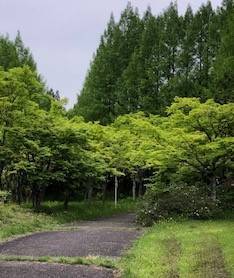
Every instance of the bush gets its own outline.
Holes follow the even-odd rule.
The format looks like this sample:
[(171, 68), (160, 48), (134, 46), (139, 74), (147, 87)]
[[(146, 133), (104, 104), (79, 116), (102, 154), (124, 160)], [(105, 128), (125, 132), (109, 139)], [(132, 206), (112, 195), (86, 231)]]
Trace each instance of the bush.
[(11, 193), (7, 191), (1, 191), (0, 189), (0, 203), (6, 203), (10, 200), (11, 196)]
[(139, 209), (137, 218), (138, 222), (145, 226), (150, 226), (155, 222), (163, 219), (167, 219), (176, 216), (189, 217), (197, 219), (208, 219), (213, 218), (216, 214), (220, 212), (219, 201), (214, 201), (208, 196), (202, 190), (197, 187), (193, 186), (171, 186), (164, 190), (157, 190), (154, 188), (149, 188), (145, 196), (142, 204)]

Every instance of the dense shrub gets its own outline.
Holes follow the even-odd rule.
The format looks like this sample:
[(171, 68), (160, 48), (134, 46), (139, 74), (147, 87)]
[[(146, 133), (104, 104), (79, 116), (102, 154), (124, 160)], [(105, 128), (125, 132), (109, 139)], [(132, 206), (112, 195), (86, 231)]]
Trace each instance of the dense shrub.
[(197, 219), (207, 219), (212, 218), (219, 213), (221, 209), (218, 200), (214, 201), (211, 197), (207, 196), (204, 191), (199, 188), (195, 186), (175, 186), (173, 185), (163, 190), (158, 190), (155, 188), (149, 188), (145, 196), (142, 204), (138, 212), (138, 222), (145, 226), (149, 226), (153, 224), (153, 223), (162, 219), (167, 219), (178, 215), (184, 217), (189, 217)]
[(0, 203), (6, 203), (10, 200), (11, 196), (11, 193), (7, 191), (1, 191), (0, 189)]

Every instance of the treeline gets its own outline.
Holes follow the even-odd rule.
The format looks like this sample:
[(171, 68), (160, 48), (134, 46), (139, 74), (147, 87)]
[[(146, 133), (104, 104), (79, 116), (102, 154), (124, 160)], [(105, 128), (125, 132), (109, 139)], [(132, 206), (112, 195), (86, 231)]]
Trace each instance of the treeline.
[(0, 66), (3, 70), (7, 70), (11, 68), (18, 67), (20, 67), (26, 65), (33, 71), (37, 70), (36, 64), (34, 60), (31, 52), (29, 48), (25, 47), (24, 43), (23, 42), (19, 31), (18, 30), (16, 38), (12, 41), (7, 34), (7, 36), (0, 35)]
[[(129, 5), (117, 25), (112, 21), (102, 40), (103, 48), (99, 49), (87, 77), (82, 98), (89, 92), (87, 109), (96, 113), (92, 120), (98, 119), (103, 123), (112, 122), (109, 126), (90, 121), (74, 113), (80, 106), (68, 113), (64, 108), (63, 102), (53, 90), (48, 90), (36, 68), (36, 64), (29, 49), (25, 47), (19, 34), (14, 42), (3, 36), (0, 41), (0, 189), (8, 193), (15, 202), (31, 201), (37, 210), (45, 198), (51, 198), (55, 192), (55, 197), (63, 200), (66, 209), (71, 199), (91, 201), (93, 197), (105, 200), (108, 194), (117, 202), (120, 194), (131, 195), (133, 199), (142, 195), (146, 191), (142, 207), (139, 211), (139, 220), (145, 225), (157, 220), (177, 214), (201, 218), (214, 216), (220, 210), (231, 207), (233, 199), (233, 160), (234, 143), (233, 128), (234, 124), (233, 83), (234, 56), (233, 23), (233, 11), (228, 8), (232, 2), (228, 1), (218, 13), (212, 13), (217, 20), (222, 13), (227, 24), (222, 34), (220, 46), (213, 65), (208, 71), (209, 84), (217, 84), (202, 87), (197, 78), (197, 67), (190, 71), (186, 80), (203, 89), (199, 99), (190, 97), (191, 92), (190, 87), (182, 86), (180, 90), (184, 89), (187, 97), (175, 97), (173, 103), (162, 113), (164, 107), (171, 102), (169, 96), (160, 104), (149, 100), (149, 91), (145, 91), (145, 97), (155, 110), (135, 111), (143, 108), (142, 103), (137, 97), (140, 88), (137, 84), (147, 85), (138, 78), (140, 72), (148, 72), (144, 59), (138, 64), (139, 70), (131, 80), (138, 83), (134, 83), (136, 96), (126, 95), (128, 109), (133, 99), (138, 101), (138, 108), (123, 112), (135, 112), (123, 115), (111, 114), (104, 108), (114, 104), (104, 95), (115, 90), (111, 84), (113, 68), (124, 75), (130, 67), (129, 59), (133, 59), (137, 54), (131, 55), (129, 48), (121, 44), (121, 52), (124, 58), (120, 63), (127, 66), (126, 70), (120, 70), (118, 60), (112, 60), (112, 53), (116, 45), (112, 40), (112, 48), (107, 48), (109, 41), (107, 34), (113, 34), (116, 40), (117, 33), (121, 43), (128, 43), (139, 36), (138, 28), (143, 23)], [(175, 74), (161, 85), (158, 96), (162, 96), (162, 91), (173, 92), (165, 90), (176, 80), (183, 80), (183, 75), (175, 67)], [(143, 20), (148, 21), (162, 20), (169, 11), (175, 10), (175, 6), (171, 5), (168, 12), (155, 19), (148, 10)], [(100, 86), (96, 91), (102, 101), (102, 106), (91, 90), (85, 91), (90, 86)], [(141, 45), (131, 43), (134, 53), (142, 53)], [(204, 92), (211, 93), (218, 102), (211, 99), (205, 101)], [(113, 97), (115, 109), (119, 100), (117, 95), (109, 94)], [(152, 94), (153, 98), (157, 83), (151, 83)], [(150, 47), (150, 39), (155, 40), (149, 33), (149, 41), (144, 47)], [(104, 68), (98, 68), (96, 62), (98, 60)], [(151, 72), (152, 78), (157, 76), (157, 72)], [(131, 29), (133, 21), (137, 28)], [(208, 4), (201, 9), (206, 9), (211, 6)], [(174, 40), (171, 36), (167, 44)], [(103, 83), (99, 82), (99, 77), (103, 78)], [(124, 83), (116, 80), (119, 86)], [(126, 81), (129, 87), (134, 84)], [(154, 115), (148, 112), (161, 112)], [(108, 49), (110, 56), (106, 56)], [(123, 37), (123, 32), (128, 38)]]
[(138, 15), (138, 11), (129, 4), (122, 14), (119, 21), (115, 22), (113, 15), (111, 17), (89, 69), (81, 93), (78, 97), (78, 101), (71, 114), (83, 116), (87, 121), (99, 121), (104, 124), (110, 123), (119, 115), (133, 112), (142, 111), (149, 113), (165, 115), (165, 108), (172, 103), (175, 96), (186, 97), (198, 97), (203, 101), (213, 97), (218, 103), (226, 103), (233, 100), (233, 60), (228, 60), (233, 54), (234, 19), (233, 14), (233, 0), (225, 0), (220, 8), (215, 11), (209, 1), (194, 13), (189, 6), (183, 16), (178, 14), (177, 5), (173, 3), (160, 15), (154, 16), (149, 7), (142, 18)]
[[(39, 208), (49, 189), (57, 193), (64, 201), (66, 208), (70, 199), (81, 197), (91, 201), (93, 195), (98, 196), (104, 200), (107, 189), (112, 193), (113, 199), (118, 200), (119, 187), (121, 184), (124, 193), (130, 183), (133, 200), (137, 195), (141, 196), (147, 184), (149, 188), (146, 196), (150, 196), (150, 202), (147, 201), (147, 211), (144, 216), (151, 214), (152, 209), (148, 209), (158, 192), (168, 192), (175, 186), (179, 187), (185, 193), (191, 189), (195, 190), (196, 196), (203, 196), (204, 201), (201, 205), (209, 208), (210, 202), (215, 208), (228, 206), (233, 177), (233, 157), (234, 143), (233, 130), (234, 122), (233, 111), (234, 107), (233, 103), (220, 105), (212, 100), (202, 103), (197, 98), (176, 98), (174, 103), (167, 110), (168, 117), (153, 115), (146, 115), (142, 112), (120, 116), (111, 125), (105, 126), (96, 123), (86, 122), (80, 117), (68, 119), (61, 103), (47, 94), (38, 80), (36, 73), (24, 66), (0, 72), (0, 137), (0, 163), (1, 189), (10, 192), (13, 199), (19, 203), (32, 199), (34, 207)], [(46, 97), (50, 103), (50, 107), (42, 105)]]

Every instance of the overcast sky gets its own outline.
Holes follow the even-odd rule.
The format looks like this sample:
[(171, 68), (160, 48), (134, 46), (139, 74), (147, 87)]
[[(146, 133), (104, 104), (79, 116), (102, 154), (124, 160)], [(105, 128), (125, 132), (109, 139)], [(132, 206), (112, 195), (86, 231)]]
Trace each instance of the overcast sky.
[[(32, 51), (40, 72), (47, 82), (48, 86), (60, 91), (61, 95), (69, 99), (69, 108), (73, 105), (82, 86), (92, 56), (99, 43), (100, 37), (104, 30), (109, 19), (111, 12), (113, 12), (117, 20), (121, 12), (126, 6), (128, 1), (124, 0), (66, 0), (0, 0), (0, 34), (4, 34), (8, 33), (12, 39), (16, 34), (17, 30), (20, 30), (24, 42)], [(150, 5), (154, 14), (158, 14), (164, 10), (169, 4), (171, 0), (132, 0), (131, 3), (138, 8), (141, 13)], [(179, 10), (182, 14), (189, 3), (195, 11), (205, 1), (201, 0), (177, 0)], [(210, 0), (214, 8), (221, 4), (221, 0)]]

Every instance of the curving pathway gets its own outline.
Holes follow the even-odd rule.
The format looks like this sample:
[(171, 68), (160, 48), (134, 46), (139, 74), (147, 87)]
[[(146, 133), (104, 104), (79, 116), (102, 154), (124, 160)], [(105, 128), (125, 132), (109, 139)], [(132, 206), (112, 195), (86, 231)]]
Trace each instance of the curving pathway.
[[(105, 218), (99, 219), (92, 221), (86, 221), (74, 223), (62, 227), (63, 230), (59, 231), (45, 232), (37, 233), (19, 238), (2, 244), (0, 244), (0, 255), (8, 256), (32, 256), (36, 257), (47, 256), (64, 256), (68, 257), (81, 256), (98, 256), (116, 258), (120, 257), (123, 252), (132, 244), (130, 243), (142, 233), (134, 223), (135, 218), (135, 214), (126, 214)], [(19, 262), (0, 262), (0, 277), (5, 278), (9, 277), (16, 278), (29, 278), (33, 277), (37, 278), (58, 277), (91, 277), (99, 278), (104, 277), (114, 277), (113, 270), (93, 266), (52, 264), (45, 263)]]

